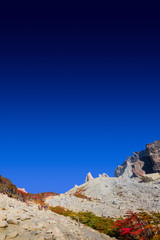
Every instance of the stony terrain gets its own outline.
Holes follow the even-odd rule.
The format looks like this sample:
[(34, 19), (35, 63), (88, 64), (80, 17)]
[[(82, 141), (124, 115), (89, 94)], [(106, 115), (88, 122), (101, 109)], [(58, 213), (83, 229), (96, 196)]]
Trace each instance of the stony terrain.
[[(160, 207), (160, 180), (155, 181), (146, 183), (141, 181), (141, 179), (137, 178), (128, 179), (124, 181), (124, 178), (121, 177), (117, 178), (113, 178), (103, 176), (96, 178), (89, 181), (84, 184), (75, 187), (68, 192), (55, 197), (51, 197), (46, 201), (49, 205), (56, 206), (60, 206), (76, 211), (90, 211), (94, 213), (99, 216), (105, 216), (116, 217), (125, 214), (129, 209), (135, 211), (139, 209), (142, 209), (146, 211), (159, 211)], [(80, 197), (76, 197), (77, 193), (81, 193)], [(83, 195), (87, 197), (86, 199), (82, 199)]]
[(56, 240), (54, 239), (61, 240), (81, 240), (86, 239), (101, 240), (105, 239), (107, 240), (114, 239), (102, 234), (97, 232), (72, 220), (68, 217), (61, 216), (54, 213), (49, 210), (43, 211), (38, 210), (37, 204), (33, 204), (28, 207), (26, 204), (14, 199), (10, 198), (3, 194), (0, 194), (0, 240), (7, 240), (11, 239), (20, 240)]

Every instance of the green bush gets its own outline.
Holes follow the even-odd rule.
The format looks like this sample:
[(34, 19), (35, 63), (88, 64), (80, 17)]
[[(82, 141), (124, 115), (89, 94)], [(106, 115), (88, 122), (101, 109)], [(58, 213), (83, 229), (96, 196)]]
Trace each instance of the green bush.
[(49, 206), (48, 208), (52, 211), (61, 215), (68, 216), (70, 216), (72, 219), (77, 221), (94, 229), (111, 236), (115, 236), (115, 231), (112, 227), (114, 220), (110, 218), (100, 217), (97, 216), (91, 212), (74, 212), (70, 210), (68, 210), (60, 206), (52, 207)]

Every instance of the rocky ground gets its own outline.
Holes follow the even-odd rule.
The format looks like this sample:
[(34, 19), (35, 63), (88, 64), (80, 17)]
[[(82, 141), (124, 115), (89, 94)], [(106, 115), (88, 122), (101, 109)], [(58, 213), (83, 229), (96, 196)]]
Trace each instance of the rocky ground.
[(8, 197), (4, 194), (0, 194), (0, 240), (7, 240), (11, 239), (20, 240), (64, 240), (81, 240), (85, 239), (100, 240), (106, 239), (107, 240), (114, 239), (102, 234), (97, 232), (72, 220), (68, 217), (61, 216), (54, 213), (49, 210), (45, 211), (40, 211), (35, 203), (28, 206), (24, 203)]
[[(117, 178), (113, 178), (105, 177), (101, 176), (101, 177), (93, 179), (89, 181), (84, 184), (75, 187), (68, 192), (64, 194), (50, 198), (46, 201), (49, 205), (54, 206), (61, 206), (74, 211), (90, 211), (94, 213), (99, 216), (114, 217), (118, 217), (125, 214), (129, 210), (136, 211), (140, 209), (147, 211), (159, 211), (160, 207), (160, 180), (155, 181), (147, 183), (142, 182), (139, 178), (124, 179), (121, 177)], [(73, 195), (79, 191), (82, 195), (92, 199), (91, 200), (79, 198)]]

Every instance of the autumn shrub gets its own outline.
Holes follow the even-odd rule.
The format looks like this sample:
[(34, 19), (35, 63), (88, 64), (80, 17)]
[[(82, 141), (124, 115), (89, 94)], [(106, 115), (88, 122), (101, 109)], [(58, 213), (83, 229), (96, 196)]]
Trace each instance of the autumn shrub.
[(58, 214), (66, 216), (70, 216), (71, 217), (72, 216), (74, 212), (70, 210), (66, 209), (63, 207), (59, 206), (53, 207), (49, 206), (48, 209)]
[(115, 229), (116, 235), (119, 238), (117, 239), (132, 240), (150, 240), (152, 239), (157, 240), (159, 239), (160, 240), (160, 214), (151, 212), (151, 213), (142, 212), (136, 213), (137, 212), (128, 211), (125, 218), (116, 220), (113, 225), (112, 227)]
[(49, 196), (51, 196), (58, 195), (58, 194), (51, 192), (47, 192), (35, 194), (27, 193), (19, 189), (8, 179), (0, 175), (0, 193), (2, 193), (8, 195), (8, 197), (12, 197), (16, 199), (24, 202), (28, 202), (31, 201), (38, 204), (42, 204), (41, 205), (45, 203), (45, 198)]
[(80, 220), (79, 221), (79, 222), (88, 226), (94, 229), (111, 236), (115, 236), (114, 229), (112, 227), (114, 220), (112, 218), (108, 218), (102, 217), (97, 216), (91, 212), (77, 212), (79, 213), (74, 213), (74, 215), (72, 217), (73, 220), (75, 217)]
[(85, 197), (84, 191), (85, 193), (85, 189), (81, 188), (77, 190), (73, 195), (76, 197), (89, 200), (90, 202), (91, 200), (91, 198), (86, 196)]
[(58, 195), (58, 194), (51, 192), (47, 192), (34, 194), (30, 193), (23, 192), (22, 190), (18, 189), (17, 188), (18, 197), (19, 195), (19, 200), (21, 200), (25, 202), (31, 201), (31, 202), (42, 205), (45, 204), (45, 198), (49, 196), (53, 196)]

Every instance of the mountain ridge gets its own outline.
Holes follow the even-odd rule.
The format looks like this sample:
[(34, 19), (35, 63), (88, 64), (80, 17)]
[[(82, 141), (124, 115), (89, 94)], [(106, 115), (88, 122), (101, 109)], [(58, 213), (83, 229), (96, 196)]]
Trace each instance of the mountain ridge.
[(160, 140), (156, 141), (152, 142), (154, 143), (146, 144), (146, 149), (138, 152), (133, 152), (133, 154), (131, 157), (127, 157), (127, 160), (125, 161), (115, 169), (114, 177), (115, 176), (116, 177), (120, 177), (120, 176), (132, 178), (133, 177), (140, 177), (146, 174), (155, 173), (160, 173)]

